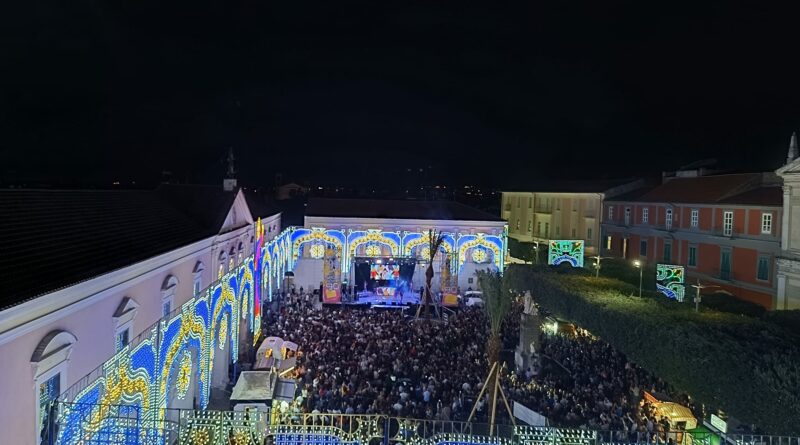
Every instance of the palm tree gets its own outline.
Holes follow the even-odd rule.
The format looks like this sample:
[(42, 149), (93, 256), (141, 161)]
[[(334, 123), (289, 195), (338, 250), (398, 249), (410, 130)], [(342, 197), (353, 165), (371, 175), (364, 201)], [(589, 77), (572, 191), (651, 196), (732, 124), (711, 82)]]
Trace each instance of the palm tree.
[(498, 361), (501, 347), (500, 333), (503, 320), (511, 307), (512, 302), (506, 281), (498, 272), (478, 271), (478, 281), (484, 297), (484, 309), (490, 324), (490, 336), (487, 345), (487, 354), (490, 365)]
[(420, 314), (420, 310), (424, 305), (425, 311), (425, 317), (428, 318), (429, 304), (433, 303), (433, 300), (431, 292), (432, 280), (434, 276), (433, 262), (435, 257), (441, 246), (444, 240), (444, 234), (431, 229), (428, 231), (429, 253), (429, 261), (425, 276), (426, 276), (426, 285), (424, 291), (424, 298), (423, 295), (416, 315), (418, 318)]
[(495, 415), (497, 403), (498, 390), (502, 397), (512, 422), (515, 424), (514, 418), (500, 382), (502, 367), (499, 362), (501, 346), (500, 334), (503, 321), (512, 304), (511, 294), (508, 287), (508, 281), (499, 272), (477, 271), (478, 280), (484, 299), (484, 307), (490, 326), (490, 336), (487, 343), (487, 355), (490, 368), (489, 373), (469, 417), (468, 422), (472, 419), (478, 403), (482, 398), (485, 391), (493, 391), (490, 407), (490, 435), (494, 433)]

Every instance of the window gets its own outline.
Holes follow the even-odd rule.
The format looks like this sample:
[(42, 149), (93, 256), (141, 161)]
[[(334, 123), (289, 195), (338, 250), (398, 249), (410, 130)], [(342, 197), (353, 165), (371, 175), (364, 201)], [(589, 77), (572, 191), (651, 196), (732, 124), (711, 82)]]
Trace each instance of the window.
[(665, 241), (664, 245), (663, 258), (664, 262), (669, 264), (670, 262), (671, 264), (672, 252), (672, 246), (671, 242), (669, 242)]
[(128, 297), (124, 297), (118, 306), (113, 316), (113, 321), (115, 329), (115, 351), (118, 352), (126, 346), (129, 342), (131, 329), (138, 310), (138, 304), (132, 299)]
[(555, 229), (555, 234), (557, 237), (560, 236), (560, 226), (556, 226)]
[(576, 230), (577, 229), (573, 228), (571, 230), (571, 236), (573, 239), (576, 238)]
[(517, 200), (517, 208), (519, 208), (520, 207), (521, 197), (518, 197)]
[(193, 295), (197, 296), (198, 295), (200, 294), (201, 288), (201, 283), (200, 279), (195, 279), (194, 282), (193, 291)]
[(558, 198), (555, 199), (555, 204), (556, 210), (560, 210), (560, 206), (561, 200)]
[(640, 256), (647, 256), (647, 241), (645, 240), (641, 240), (640, 243), (640, 253), (639, 251)]
[(528, 233), (532, 232), (532, 221), (528, 221), (527, 227), (527, 231)]
[(726, 236), (732, 236), (733, 220), (733, 211), (724, 211), (723, 214), (723, 234)]
[(572, 199), (572, 211), (577, 211), (578, 207), (578, 199)]
[(173, 275), (168, 275), (162, 284), (162, 316), (167, 317), (171, 312), (174, 305), (174, 298), (177, 288), (178, 282), (177, 278)]
[(672, 225), (673, 215), (672, 209), (666, 209), (665, 220), (665, 228), (670, 229)]
[(542, 224), (541, 222), (537, 222), (537, 236), (541, 236), (542, 228)]
[(118, 352), (128, 345), (129, 339), (129, 330), (130, 329), (126, 328), (116, 333), (115, 344), (115, 351)]
[(768, 281), (770, 276), (769, 268), (770, 268), (769, 260), (769, 256), (765, 255), (761, 255), (758, 257), (757, 280)]
[(720, 278), (726, 280), (731, 280), (731, 249), (722, 249), (720, 255)]
[(49, 421), (51, 403), (56, 400), (66, 385), (69, 359), (74, 345), (78, 340), (69, 332), (56, 330), (49, 333), (43, 337), (33, 352), (30, 363), (32, 367), (34, 379), (33, 394), (35, 398), (36, 414), (36, 426), (35, 435), (37, 439), (35, 443), (44, 443), (43, 439), (47, 437), (43, 428)]
[(588, 228), (587, 231), (587, 240), (592, 240), (593, 233), (592, 228)]
[(649, 217), (649, 208), (643, 208), (642, 211), (642, 223), (648, 223)]
[(629, 225), (630, 223), (630, 217), (631, 211), (630, 207), (626, 207), (625, 210), (624, 217), (624, 221), (625, 225)]
[(688, 258), (687, 262), (688, 266), (696, 267), (697, 265), (697, 247), (695, 246), (689, 246), (688, 249)]
[(529, 209), (532, 208), (533, 197), (529, 197), (528, 206)]
[(521, 219), (517, 218), (515, 226), (515, 230), (517, 230), (517, 232), (520, 228), (520, 220)]
[(61, 373), (56, 373), (38, 384), (38, 412), (39, 422), (37, 436), (41, 444), (48, 435), (45, 431), (46, 425), (49, 419), (50, 409), (50, 404), (58, 398), (61, 392)]
[(614, 216), (614, 208), (613, 206), (609, 206), (608, 211), (608, 218), (609, 220), (613, 220)]
[(772, 213), (762, 213), (761, 224), (761, 234), (772, 234)]
[(692, 209), (691, 212), (690, 224), (692, 228), (697, 228), (699, 224), (699, 210), (697, 209)]
[(545, 223), (545, 237), (549, 237), (549, 223)]
[(606, 248), (607, 250), (611, 250), (612, 246), (612, 238), (611, 236), (607, 236), (606, 239)]

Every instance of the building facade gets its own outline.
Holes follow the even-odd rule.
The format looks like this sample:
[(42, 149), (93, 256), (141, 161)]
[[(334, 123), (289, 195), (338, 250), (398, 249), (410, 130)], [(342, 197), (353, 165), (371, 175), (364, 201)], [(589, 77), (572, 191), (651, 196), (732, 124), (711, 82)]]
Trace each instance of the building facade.
[(778, 308), (777, 295), (778, 281), (775, 269), (776, 259), (780, 253), (783, 213), (780, 179), (771, 173), (740, 174), (697, 176), (684, 172), (676, 177), (666, 179), (662, 185), (652, 188), (644, 188), (606, 201), (602, 225), (602, 253), (607, 255), (642, 261), (649, 264), (669, 264), (685, 266), (687, 286), (699, 280), (704, 284), (716, 286), (713, 291), (720, 293), (727, 293), (770, 309)]
[[(319, 286), (323, 273), (322, 258), (315, 254), (314, 244), (331, 243), (341, 260), (341, 281), (353, 283), (353, 259), (361, 257), (413, 258), (417, 261), (412, 284), (414, 290), (424, 284), (428, 253), (428, 230), (445, 233), (442, 248), (447, 255), (436, 255), (434, 269), (439, 271), (443, 261), (448, 261), (460, 289), (478, 288), (476, 271), (481, 270), (502, 271), (505, 263), (506, 239), (506, 221), (464, 205), (448, 201), (337, 199), (311, 198), (306, 209), (304, 228), (294, 229), (292, 251), (297, 257), (293, 262), (295, 286), (303, 286), (307, 289)], [(439, 282), (434, 280), (433, 291), (439, 291)]]
[(798, 159), (798, 149), (797, 134), (792, 134), (786, 164), (775, 172), (783, 179), (782, 225), (781, 248), (777, 261), (777, 295), (776, 308), (785, 310), (800, 309), (800, 159)]
[(642, 185), (641, 181), (623, 180), (625, 181), (607, 181), (552, 183), (530, 188), (532, 191), (502, 191), (501, 217), (507, 221), (509, 226), (509, 236), (519, 241), (547, 246), (550, 240), (565, 239), (578, 239), (585, 240), (585, 253), (596, 254), (600, 235), (600, 217), (605, 199), (625, 193)]
[[(219, 187), (163, 186), (153, 191), (56, 191), (12, 190), (0, 191), (4, 222), (17, 229), (5, 233), (5, 243), (15, 255), (3, 255), (3, 275), (10, 278), (2, 294), (0, 314), (0, 371), (4, 377), (0, 383), (0, 428), (4, 433), (4, 443), (37, 444), (44, 438), (50, 403), (60, 397), (71, 402), (90, 397), (100, 379), (107, 386), (102, 399), (106, 403), (145, 403), (143, 397), (156, 391), (137, 387), (146, 368), (126, 367), (108, 360), (147, 363), (146, 354), (128, 355), (130, 347), (145, 352), (154, 338), (164, 341), (167, 329), (192, 302), (203, 298), (221, 278), (241, 274), (254, 252), (254, 221), (241, 189), (226, 191)], [(234, 347), (224, 341), (205, 369), (200, 364), (203, 352), (195, 349), (174, 357), (181, 362), (180, 368), (193, 370), (183, 380), (170, 378), (170, 390), (162, 392), (165, 406), (172, 408), (190, 408), (202, 405), (203, 388), (192, 376), (207, 368), (211, 375), (204, 375), (206, 387), (225, 387)], [(268, 236), (276, 236), (280, 228), (280, 214), (265, 215), (264, 224), (275, 229)], [(244, 339), (246, 329), (230, 330), (232, 344)], [(109, 390), (113, 381), (122, 386), (119, 393)], [(121, 369), (133, 369), (134, 374), (114, 374)]]

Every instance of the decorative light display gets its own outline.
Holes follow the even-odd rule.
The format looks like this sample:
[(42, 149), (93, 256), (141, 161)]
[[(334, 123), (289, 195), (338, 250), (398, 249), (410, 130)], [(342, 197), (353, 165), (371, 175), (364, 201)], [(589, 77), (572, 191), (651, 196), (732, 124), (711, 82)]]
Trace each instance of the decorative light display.
[[(292, 260), (290, 265), (293, 269), (298, 259), (304, 245), (311, 243), (311, 256), (318, 259), (324, 256), (325, 245), (330, 245), (334, 247), (337, 252), (345, 252), (346, 237), (343, 232), (336, 230), (328, 230), (324, 228), (314, 228), (310, 229), (300, 228), (294, 228), (288, 236), (289, 241), (287, 250), (290, 248)], [(317, 245), (322, 245), (322, 254), (319, 256), (315, 256), (314, 249)]]
[(365, 247), (365, 255), (371, 257), (378, 257), (382, 255), (382, 251), (379, 245), (375, 244), (372, 244)]
[(378, 244), (387, 246), (390, 250), (390, 255), (395, 256), (399, 256), (401, 251), (400, 248), (402, 242), (399, 233), (384, 231), (376, 229), (371, 229), (364, 231), (348, 231), (347, 242), (347, 250), (348, 256), (345, 260), (346, 267), (350, 259), (356, 257), (357, 248), (365, 244), (370, 245)]
[(458, 250), (458, 269), (460, 270), (467, 261), (467, 252), (471, 249), (478, 247), (482, 247), (492, 252), (493, 256), (494, 264), (498, 271), (503, 271), (503, 254), (504, 242), (501, 236), (490, 235), (480, 233), (474, 234), (459, 236), (457, 240)]
[(423, 246), (425, 247), (420, 247), (418, 250), (418, 258), (425, 261), (429, 261), (430, 257), (430, 247), (428, 246)]
[(558, 265), (565, 262), (569, 263), (573, 267), (583, 267), (584, 263), (584, 240), (553, 240), (549, 242), (548, 260), (548, 264), (554, 266)]
[(487, 250), (483, 248), (477, 247), (479, 248), (473, 248), (472, 253), (472, 261), (476, 263), (481, 264), (487, 262), (488, 258)]
[(311, 246), (310, 251), (310, 256), (315, 259), (320, 259), (324, 257), (325, 253), (325, 248), (323, 244), (315, 244)]
[(218, 336), (219, 340), (218, 342), (218, 346), (220, 350), (224, 350), (224, 347), (227, 340), (228, 324), (228, 320), (226, 314), (223, 314), (221, 320), (219, 324), (219, 332)]
[(188, 351), (184, 351), (179, 367), (176, 385), (177, 385), (177, 395), (179, 399), (184, 399), (188, 391), (191, 382), (192, 364), (191, 353)]
[[(420, 246), (430, 246), (429, 231), (424, 231), (423, 233), (417, 232), (403, 232), (402, 244), (403, 246), (402, 250), (405, 256), (411, 256), (414, 249)], [(451, 254), (455, 249), (455, 239), (453, 234), (445, 233), (443, 236), (443, 241), (441, 247), (445, 252)], [(424, 258), (429, 259), (429, 256)]]
[(674, 299), (680, 302), (684, 302), (685, 292), (685, 271), (684, 267), (679, 265), (657, 264), (656, 273), (656, 284), (657, 290), (669, 298)]

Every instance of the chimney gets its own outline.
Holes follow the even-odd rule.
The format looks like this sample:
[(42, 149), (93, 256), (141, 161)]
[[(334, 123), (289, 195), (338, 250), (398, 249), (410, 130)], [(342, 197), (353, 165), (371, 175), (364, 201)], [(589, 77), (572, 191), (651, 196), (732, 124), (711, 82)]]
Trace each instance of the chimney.
[(798, 148), (797, 135), (794, 131), (790, 139), (790, 144), (787, 156), (786, 164), (788, 164), (795, 160), (798, 156)]

